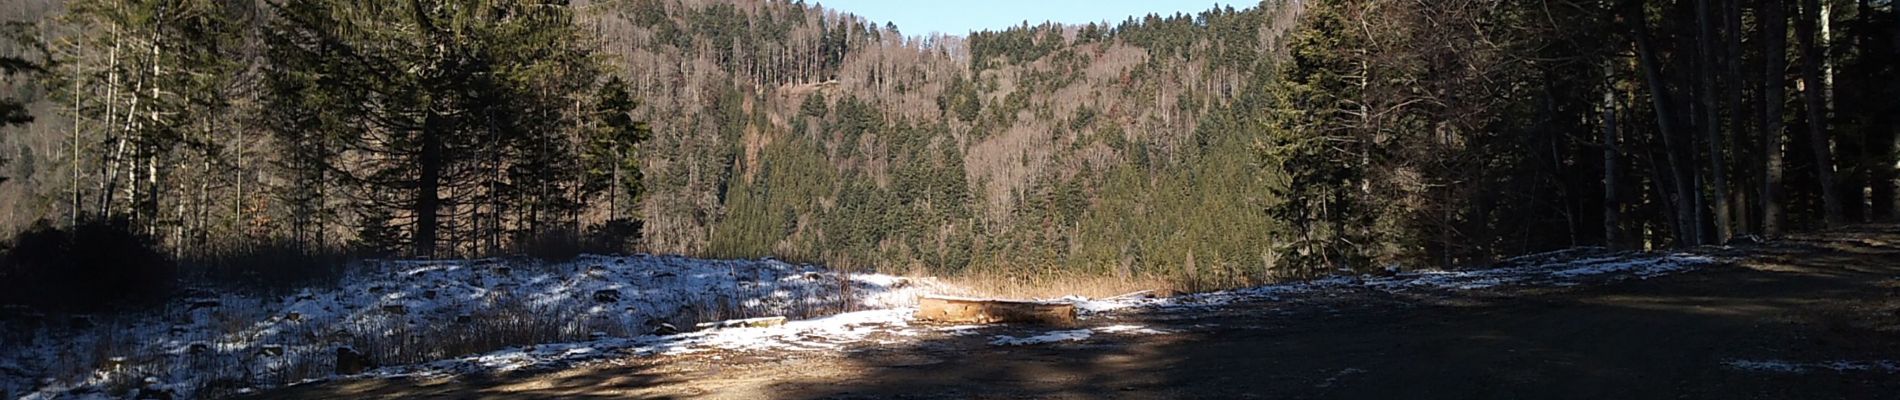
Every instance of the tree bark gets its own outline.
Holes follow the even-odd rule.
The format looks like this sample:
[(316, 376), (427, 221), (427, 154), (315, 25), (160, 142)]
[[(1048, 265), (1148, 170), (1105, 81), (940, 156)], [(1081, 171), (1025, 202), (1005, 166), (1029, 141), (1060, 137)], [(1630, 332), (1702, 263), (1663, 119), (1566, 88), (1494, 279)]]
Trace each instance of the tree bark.
[(1695, 187), (1694, 179), (1688, 172), (1689, 168), (1679, 161), (1679, 154), (1682, 148), (1677, 142), (1676, 115), (1672, 113), (1668, 90), (1660, 71), (1659, 63), (1649, 39), (1646, 16), (1641, 3), (1626, 3), (1626, 19), (1631, 28), (1632, 36), (1637, 48), (1639, 64), (1651, 93), (1651, 99), (1657, 118), (1659, 133), (1663, 140), (1666, 159), (1676, 189), (1673, 197), (1676, 204), (1676, 238), (1679, 245), (1695, 245), (1700, 243), (1699, 224), (1695, 223), (1700, 212), (1694, 205)]
[(1762, 122), (1764, 162), (1763, 167), (1763, 184), (1760, 202), (1762, 207), (1762, 235), (1771, 238), (1779, 236), (1782, 211), (1782, 184), (1783, 108), (1785, 104), (1787, 35), (1785, 8), (1786, 4), (1779, 0), (1761, 0), (1760, 5), (1765, 70), (1763, 75)]
[[(1879, 166), (1880, 180), (1874, 190), (1876, 201), (1884, 201), (1876, 204), (1877, 210), (1884, 210), (1885, 219), (1891, 220), (1896, 216), (1896, 207), (1900, 207), (1900, 188), (1896, 187), (1900, 172), (1896, 170), (1900, 165), (1900, 143), (1895, 142), (1900, 139), (1900, 118), (1893, 117), (1895, 113), (1900, 113), (1900, 108), (1890, 108), (1886, 114), (1888, 127), (1887, 136), (1883, 142), (1882, 165)], [(1900, 7), (1891, 7), (1893, 19), (1889, 23), (1889, 29), (1892, 34), (1890, 49), (1894, 51), (1892, 60), (1900, 60)], [(1888, 96), (1900, 96), (1900, 79), (1894, 75), (1888, 75)], [(1890, 103), (1888, 107), (1896, 107)]]
[(1864, 163), (1861, 169), (1866, 176), (1869, 197), (1867, 215), (1871, 220), (1882, 221), (1893, 219), (1895, 209), (1895, 139), (1892, 115), (1895, 111), (1890, 101), (1880, 101), (1883, 95), (1889, 98), (1900, 94), (1889, 89), (1892, 84), (1880, 84), (1893, 79), (1893, 75), (1880, 76), (1879, 67), (1871, 62), (1881, 56), (1874, 54), (1880, 23), (1874, 19), (1876, 15), (1869, 0), (1859, 0), (1858, 7), (1859, 28), (1856, 37), (1862, 61), (1857, 69), (1862, 83), (1858, 86), (1862, 120), (1864, 121), (1863, 140)]
[(436, 248), (437, 226), (439, 218), (441, 174), (443, 167), (443, 139), (439, 133), (441, 121), (432, 109), (425, 120), (421, 133), (422, 148), (419, 159), (419, 176), (415, 196), (413, 212), (416, 218), (413, 241), (415, 255), (422, 257), (433, 257)]
[(73, 65), (73, 103), (72, 116), (73, 124), (70, 166), (72, 176), (70, 186), (72, 191), (70, 201), (70, 213), (68, 226), (76, 226), (82, 212), (81, 208), (82, 196), (80, 187), (81, 175), (80, 171), (81, 131), (81, 83), (82, 79), (80, 67), (81, 62), (75, 61)]
[(1615, 100), (1615, 81), (1614, 68), (1606, 64), (1604, 77), (1605, 83), (1602, 108), (1603, 138), (1604, 151), (1603, 156), (1604, 164), (1603, 168), (1604, 204), (1603, 209), (1604, 247), (1614, 249), (1618, 247), (1618, 239), (1620, 207), (1617, 189), (1618, 182), (1617, 175), (1618, 152), (1617, 147), (1617, 104)]
[(1802, 0), (1801, 15), (1797, 18), (1796, 29), (1801, 51), (1803, 92), (1808, 120), (1808, 131), (1815, 159), (1817, 175), (1821, 188), (1826, 224), (1835, 227), (1845, 222), (1843, 208), (1836, 183), (1830, 138), (1827, 129), (1825, 86), (1822, 75), (1822, 51), (1817, 43), (1816, 20), (1821, 17), (1820, 0)]
[(1699, 98), (1701, 105), (1702, 130), (1708, 153), (1707, 158), (1711, 184), (1708, 203), (1713, 211), (1714, 243), (1726, 243), (1732, 236), (1732, 219), (1726, 177), (1726, 167), (1718, 101), (1715, 88), (1716, 66), (1718, 59), (1715, 37), (1716, 33), (1712, 21), (1712, 10), (1707, 0), (1696, 0), (1695, 7), (1698, 24)]
[[(419, 134), (421, 149), (418, 155), (419, 175), (412, 204), (415, 221), (412, 238), (415, 256), (433, 259), (437, 247), (438, 223), (440, 218), (442, 174), (444, 167), (444, 143), (445, 117), (432, 100), (422, 105), (424, 118)], [(411, 11), (425, 35), (433, 35), (435, 27), (420, 1), (410, 1)], [(433, 79), (424, 77), (425, 86)]]
[(1744, 30), (1742, 16), (1742, 5), (1740, 0), (1722, 1), (1724, 29), (1727, 35), (1724, 39), (1726, 50), (1723, 64), (1727, 106), (1731, 114), (1731, 147), (1735, 152), (1735, 158), (1731, 165), (1737, 167), (1731, 171), (1740, 183), (1732, 182), (1738, 189), (1731, 191), (1731, 209), (1735, 211), (1734, 226), (1741, 232), (1759, 232), (1754, 227), (1750, 203), (1747, 198), (1752, 195), (1746, 188), (1748, 174), (1742, 167), (1755, 159), (1748, 150), (1750, 119), (1753, 115), (1746, 106), (1745, 90), (1748, 80), (1743, 71), (1742, 63), (1745, 56), (1743, 45)]

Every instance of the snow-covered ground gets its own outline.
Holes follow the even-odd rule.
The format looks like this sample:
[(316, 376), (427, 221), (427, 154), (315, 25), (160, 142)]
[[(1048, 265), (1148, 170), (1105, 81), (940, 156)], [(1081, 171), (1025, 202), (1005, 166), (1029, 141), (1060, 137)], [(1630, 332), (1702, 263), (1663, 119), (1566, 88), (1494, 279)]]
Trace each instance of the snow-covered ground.
[[(441, 375), (565, 366), (587, 361), (632, 355), (689, 353), (712, 350), (762, 351), (832, 351), (851, 344), (895, 344), (933, 335), (954, 336), (977, 334), (987, 327), (976, 325), (933, 326), (911, 323), (915, 307), (855, 312), (806, 321), (795, 321), (776, 327), (727, 329), (668, 336), (653, 336), (514, 348), (482, 355), (374, 371), (383, 375)], [(1051, 300), (1075, 303), (1085, 322), (1119, 312), (1185, 312), (1249, 301), (1272, 301), (1280, 296), (1359, 287), (1393, 291), (1434, 289), (1439, 290), (1462, 290), (1498, 286), (1569, 286), (1589, 283), (1648, 278), (1686, 271), (1716, 263), (1709, 257), (1685, 254), (1651, 254), (1582, 249), (1513, 258), (1500, 268), (1457, 271), (1422, 271), (1401, 273), (1386, 277), (1340, 277), (1163, 298), (1134, 296), (1110, 299), (1092, 299), (1074, 296)], [(1131, 324), (1119, 323), (1089, 328), (1049, 330), (1022, 335), (993, 335), (988, 343), (997, 346), (1025, 346), (1089, 340), (1100, 335), (1130, 336), (1171, 334), (1175, 332)]]
[[(0, 393), (31, 399), (121, 394), (134, 390), (163, 390), (182, 398), (202, 393), (231, 393), (333, 375), (339, 348), (364, 353), (379, 364), (425, 364), (371, 370), (371, 374), (461, 368), (460, 363), (504, 369), (536, 364), (535, 360), (586, 359), (594, 350), (583, 344), (553, 344), (519, 348), (476, 357), (434, 361), (512, 344), (593, 340), (615, 345), (601, 348), (648, 348), (677, 353), (702, 346), (737, 346), (748, 339), (695, 332), (661, 337), (668, 329), (691, 330), (695, 322), (765, 316), (816, 317), (851, 309), (883, 310), (787, 324), (781, 331), (815, 325), (848, 325), (851, 318), (888, 320), (892, 309), (913, 305), (919, 293), (944, 291), (934, 280), (851, 273), (849, 290), (842, 289), (843, 278), (826, 269), (771, 260), (709, 260), (664, 256), (587, 256), (569, 262), (546, 264), (527, 260), (395, 261), (365, 265), (333, 289), (310, 289), (281, 299), (193, 292), (163, 310), (143, 315), (73, 322), (91, 327), (72, 328), (64, 321), (49, 321), (23, 337), (0, 337)], [(848, 342), (851, 331), (833, 338)], [(769, 337), (770, 330), (750, 333)]]
[(1580, 248), (1513, 258), (1494, 268), (1446, 271), (1433, 270), (1402, 272), (1386, 276), (1338, 276), (1308, 281), (1263, 286), (1245, 289), (1195, 294), (1165, 298), (1137, 297), (1110, 299), (1091, 299), (1073, 296), (1061, 299), (1075, 303), (1083, 314), (1108, 312), (1132, 308), (1185, 309), (1222, 306), (1234, 302), (1272, 300), (1287, 295), (1350, 287), (1363, 287), (1387, 291), (1426, 290), (1469, 290), (1503, 286), (1573, 286), (1587, 283), (1649, 278), (1682, 272), (1715, 263), (1711, 257), (1682, 253), (1643, 253), (1610, 251), (1599, 248)]
[[(152, 318), (100, 324), (137, 339), (127, 348), (104, 352), (93, 350), (109, 339), (86, 336), (8, 345), (0, 354), (0, 389), (34, 398), (107, 393), (111, 387), (158, 387), (186, 398), (214, 387), (221, 392), (243, 391), (329, 377), (338, 346), (386, 352), (453, 334), (471, 324), (510, 327), (541, 321), (565, 321), (542, 330), (561, 332), (560, 338), (510, 342), (542, 344), (507, 347), (474, 355), (419, 353), (364, 372), (372, 376), (427, 376), (553, 368), (629, 356), (694, 353), (712, 350), (835, 351), (848, 346), (902, 343), (929, 336), (958, 336), (980, 333), (985, 327), (912, 325), (916, 295), (957, 291), (929, 280), (870, 274), (850, 274), (854, 312), (838, 313), (841, 277), (822, 268), (771, 261), (718, 261), (671, 257), (587, 257), (568, 263), (542, 265), (494, 261), (450, 262), (391, 262), (346, 280), (339, 290), (309, 291), (281, 299), (254, 299), (231, 296), (186, 300), (177, 309)], [(1164, 298), (1134, 296), (1108, 299), (1069, 297), (1055, 300), (1075, 303), (1086, 322), (1107, 313), (1134, 311), (1184, 312), (1242, 302), (1269, 301), (1288, 295), (1357, 287), (1388, 291), (1473, 289), (1500, 286), (1564, 286), (1660, 276), (1714, 264), (1713, 258), (1686, 254), (1649, 254), (1580, 249), (1515, 258), (1499, 269), (1404, 272), (1381, 277), (1342, 277)], [(1023, 336), (994, 335), (989, 342), (1000, 347), (1089, 340), (1099, 335), (1135, 336), (1175, 333), (1138, 325), (1118, 324), (1044, 331)], [(654, 331), (661, 323), (690, 328), (692, 322), (781, 315), (799, 319), (777, 326), (715, 329), (669, 334)], [(78, 371), (34, 368), (80, 353), (129, 358), (119, 368)], [(501, 324), (490, 319), (540, 316)], [(94, 359), (78, 365), (110, 365)]]
[(1900, 373), (1900, 361), (1883, 360), (1871, 361), (1861, 361), (1839, 360), (1820, 362), (1798, 362), (1768, 359), (1764, 360), (1750, 360), (1736, 359), (1726, 361), (1722, 364), (1728, 367), (1739, 370), (1769, 373), (1802, 374), (1814, 371), (1828, 371), (1840, 373), (1849, 372), (1874, 372), (1891, 374)]

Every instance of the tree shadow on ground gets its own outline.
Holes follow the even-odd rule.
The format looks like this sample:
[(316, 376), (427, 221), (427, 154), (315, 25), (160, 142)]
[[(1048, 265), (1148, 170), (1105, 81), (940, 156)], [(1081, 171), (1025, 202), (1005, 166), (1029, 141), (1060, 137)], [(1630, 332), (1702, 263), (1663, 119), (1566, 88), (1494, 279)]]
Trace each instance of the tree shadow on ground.
[(584, 373), (574, 373), (581, 370), (512, 372), (433, 378), (412, 377), (350, 380), (293, 386), (236, 399), (281, 399), (285, 398), (336, 399), (427, 398), (464, 399), (610, 399), (641, 398), (664, 399), (672, 397), (630, 394), (645, 388), (676, 383), (676, 379), (649, 370), (640, 365), (621, 365), (589, 369)]
[[(1590, 399), (1736, 398), (1741, 399), (1880, 399), (1900, 394), (1900, 372), (1876, 368), (1836, 370), (1820, 365), (1833, 361), (1900, 361), (1900, 261), (1900, 228), (1873, 226), (1803, 236), (1729, 252), (1747, 256), (1737, 262), (1664, 277), (1576, 287), (1519, 287), (1463, 291), (1340, 289), (1178, 312), (1154, 311), (1108, 314), (1071, 327), (994, 326), (963, 334), (936, 333), (879, 345), (849, 345), (843, 351), (736, 353), (630, 360), (630, 366), (589, 367), (548, 373), (458, 378), (442, 382), (415, 380), (331, 382), (271, 392), (261, 398), (439, 397), (450, 398), (656, 398), (681, 397), (800, 399), (841, 398), (983, 398)], [(1023, 336), (1060, 330), (1100, 328), (1113, 325), (1137, 325), (1170, 333), (1149, 335), (1096, 332), (1087, 340), (1023, 346), (991, 345), (997, 335)], [(1737, 360), (1783, 361), (1811, 367), (1801, 371), (1758, 371), (1727, 365)]]

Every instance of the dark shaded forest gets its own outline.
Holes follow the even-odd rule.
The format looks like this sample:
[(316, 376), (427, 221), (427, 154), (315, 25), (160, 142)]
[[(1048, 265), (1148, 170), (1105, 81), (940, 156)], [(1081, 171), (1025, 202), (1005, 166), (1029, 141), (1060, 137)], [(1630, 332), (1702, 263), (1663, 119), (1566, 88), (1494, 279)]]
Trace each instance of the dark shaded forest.
[[(1724, 243), (1895, 216), (1896, 55), (1900, 26), (1892, 2), (1868, 0), (1486, 1), (1267, 0), (1258, 5), (1081, 25), (1027, 25), (960, 36), (925, 36), (799, 1), (317, 1), (39, 1), (6, 11), (4, 109), (0, 229), (57, 238), (93, 225), (116, 226), (191, 274), (250, 276), (267, 267), (314, 275), (345, 255), (448, 258), (637, 251), (715, 257), (775, 257), (852, 269), (1026, 279), (1073, 276), (1161, 279), (1192, 291), (1351, 271), (1479, 265), (1512, 255), (1577, 246), (1652, 249)], [(56, 262), (22, 245), (12, 249), (6, 274), (28, 277)]]

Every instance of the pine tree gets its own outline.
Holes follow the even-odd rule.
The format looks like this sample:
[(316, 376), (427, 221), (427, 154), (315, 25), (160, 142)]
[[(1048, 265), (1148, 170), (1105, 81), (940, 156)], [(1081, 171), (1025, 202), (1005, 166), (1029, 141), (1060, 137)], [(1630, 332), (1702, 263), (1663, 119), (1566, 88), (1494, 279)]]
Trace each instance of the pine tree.
[(596, 132), (589, 136), (586, 151), (590, 192), (604, 191), (608, 197), (609, 222), (638, 218), (628, 214), (627, 205), (637, 204), (644, 191), (644, 176), (641, 172), (637, 148), (652, 137), (651, 129), (643, 122), (635, 120), (631, 114), (638, 105), (633, 99), (624, 80), (614, 75), (597, 89), (594, 99), (594, 114), (598, 127)]
[(1265, 151), (1270, 166), (1279, 169), (1285, 177), (1275, 186), (1279, 201), (1268, 209), (1270, 214), (1287, 224), (1291, 235), (1282, 258), (1303, 269), (1296, 273), (1307, 275), (1323, 273), (1337, 267), (1363, 264), (1367, 259), (1364, 250), (1370, 218), (1356, 190), (1365, 177), (1366, 143), (1354, 133), (1365, 110), (1356, 108), (1363, 85), (1363, 61), (1353, 58), (1358, 54), (1336, 50), (1356, 47), (1362, 39), (1348, 20), (1353, 1), (1333, 0), (1308, 3), (1306, 25), (1291, 34), (1290, 59), (1280, 73), (1284, 83), (1274, 89), (1278, 100), (1270, 119), (1275, 125)]
[[(379, 1), (304, 1), (280, 4), (272, 53), (282, 55), (280, 69), (292, 76), (317, 77), (307, 85), (292, 84), (277, 95), (294, 95), (336, 107), (317, 109), (311, 117), (291, 114), (310, 110), (270, 110), (289, 121), (312, 118), (336, 122), (339, 147), (334, 155), (315, 155), (307, 166), (337, 173), (347, 182), (359, 232), (391, 220), (408, 232), (401, 239), (413, 255), (428, 256), (501, 248), (506, 236), (539, 235), (545, 227), (569, 226), (578, 219), (580, 175), (572, 134), (579, 126), (577, 103), (599, 69), (565, 1), (414, 0), (397, 4)], [(351, 164), (326, 166), (323, 159), (346, 160)]]

